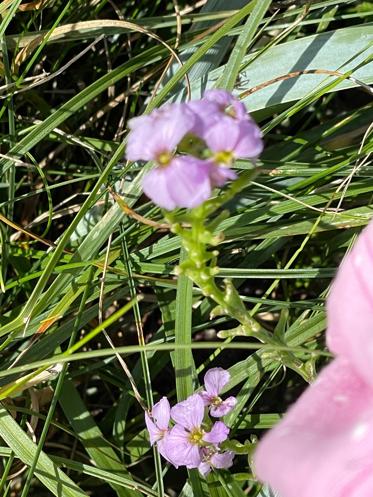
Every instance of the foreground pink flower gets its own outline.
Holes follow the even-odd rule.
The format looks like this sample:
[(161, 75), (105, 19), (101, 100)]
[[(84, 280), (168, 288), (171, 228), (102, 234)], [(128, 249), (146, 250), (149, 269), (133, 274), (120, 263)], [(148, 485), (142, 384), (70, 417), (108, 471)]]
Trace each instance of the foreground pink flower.
[(352, 251), (344, 260), (332, 288), (328, 303), (328, 320), (327, 343), (337, 356), (321, 373), (315, 383), (309, 387), (278, 425), (266, 435), (260, 443), (255, 455), (255, 466), (258, 477), (269, 484), (283, 497), (370, 497), (373, 493), (373, 383), (372, 379), (373, 339), (373, 226), (372, 222), (362, 233)]
[(224, 400), (221, 399), (219, 395), (224, 387), (230, 380), (230, 376), (229, 372), (219, 367), (213, 368), (207, 371), (204, 378), (204, 382), (205, 390), (200, 393), (205, 405), (210, 407), (210, 412), (211, 416), (218, 417), (224, 416), (230, 412), (235, 406), (237, 401), (235, 397), (231, 396)]

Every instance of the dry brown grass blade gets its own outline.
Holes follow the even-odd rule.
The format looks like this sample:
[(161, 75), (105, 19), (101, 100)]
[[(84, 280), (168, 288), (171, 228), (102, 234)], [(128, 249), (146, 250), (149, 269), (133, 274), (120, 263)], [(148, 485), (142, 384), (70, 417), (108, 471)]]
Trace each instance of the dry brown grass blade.
[(322, 74), (334, 76), (339, 77), (344, 77), (347, 79), (349, 79), (359, 86), (365, 91), (371, 95), (373, 94), (373, 89), (364, 83), (351, 76), (347, 76), (341, 72), (337, 71), (322, 69), (306, 69), (292, 72), (285, 74), (264, 82), (240, 93), (239, 98), (241, 99), (246, 97), (269, 86), (278, 82), (283, 81), (303, 75), (312, 74)]
[(51, 0), (37, 0), (25, 4), (21, 4), (18, 8), (18, 10), (25, 12), (26, 11), (40, 10), (44, 8), (50, 1)]
[[(105, 28), (111, 28), (126, 31), (133, 31), (141, 33), (155, 40), (164, 46), (173, 56), (182, 67), (183, 64), (174, 48), (153, 32), (143, 27), (131, 22), (122, 20), (110, 20), (104, 19), (102, 20), (98, 20), (84, 21), (76, 23), (68, 24), (55, 28), (51, 33), (49, 32), (32, 39), (16, 56), (12, 64), (13, 71), (16, 71), (35, 49), (36, 47), (40, 45), (47, 36), (49, 40), (63, 39), (66, 34), (70, 34), (74, 32), (78, 32), (94, 30), (99, 30)], [(189, 93), (190, 91), (190, 84), (188, 75), (185, 75), (186, 83)]]

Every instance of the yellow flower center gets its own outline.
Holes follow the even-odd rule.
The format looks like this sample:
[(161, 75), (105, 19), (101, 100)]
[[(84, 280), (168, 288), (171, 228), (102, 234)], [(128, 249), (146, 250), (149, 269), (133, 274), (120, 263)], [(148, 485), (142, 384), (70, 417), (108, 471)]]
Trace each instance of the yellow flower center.
[(222, 403), (222, 399), (219, 397), (218, 396), (214, 397), (211, 401), (211, 404), (214, 406), (218, 406)]
[(200, 428), (195, 428), (190, 432), (189, 439), (190, 443), (194, 444), (195, 445), (201, 445), (204, 433)]
[(220, 151), (215, 154), (214, 155), (214, 160), (219, 163), (226, 164), (228, 165), (232, 163), (234, 156), (233, 152), (228, 150), (222, 150), (224, 151)]
[(170, 163), (172, 159), (172, 155), (170, 152), (166, 151), (164, 152), (160, 152), (162, 153), (158, 154), (157, 159), (158, 164), (162, 166), (166, 166)]

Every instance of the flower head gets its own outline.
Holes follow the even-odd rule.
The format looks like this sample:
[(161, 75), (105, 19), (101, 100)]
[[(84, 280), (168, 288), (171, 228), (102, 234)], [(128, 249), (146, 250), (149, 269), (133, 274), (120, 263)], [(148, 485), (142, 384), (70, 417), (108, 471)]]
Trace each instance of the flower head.
[(142, 183), (144, 192), (154, 203), (168, 210), (179, 208), (195, 208), (210, 197), (214, 186), (222, 187), (228, 181), (237, 178), (236, 173), (229, 168), (237, 157), (256, 158), (262, 150), (262, 142), (259, 128), (247, 113), (244, 105), (230, 93), (224, 90), (215, 89), (207, 91), (202, 99), (184, 103), (177, 103), (165, 105), (149, 114), (131, 119), (128, 124), (130, 129), (126, 152), (127, 160), (135, 160), (154, 161), (157, 166), (144, 176)]
[(218, 444), (227, 439), (229, 433), (229, 429), (223, 422), (216, 422), (213, 426), (210, 432), (206, 432), (203, 428), (202, 424), (204, 416), (204, 404), (201, 397), (196, 393), (176, 405), (171, 410), (171, 417), (176, 422), (165, 442), (167, 455), (171, 463), (176, 467), (183, 465), (189, 468), (196, 468), (202, 463), (202, 456), (201, 449), (209, 444)]
[(235, 397), (231, 396), (224, 400), (221, 399), (220, 394), (225, 385), (229, 382), (230, 378), (229, 372), (219, 367), (213, 368), (206, 372), (204, 379), (205, 390), (200, 394), (205, 406), (209, 406), (211, 416), (218, 417), (224, 416), (230, 412), (235, 406), (237, 401)]
[(255, 456), (255, 466), (258, 477), (267, 482), (283, 497), (367, 497), (373, 494), (373, 384), (372, 380), (373, 340), (372, 328), (373, 322), (373, 223), (371, 223), (360, 236), (352, 251), (346, 257), (333, 284), (328, 302), (328, 319), (327, 342), (337, 357), (323, 370), (317, 379), (303, 394), (277, 426), (267, 434), (259, 444)]

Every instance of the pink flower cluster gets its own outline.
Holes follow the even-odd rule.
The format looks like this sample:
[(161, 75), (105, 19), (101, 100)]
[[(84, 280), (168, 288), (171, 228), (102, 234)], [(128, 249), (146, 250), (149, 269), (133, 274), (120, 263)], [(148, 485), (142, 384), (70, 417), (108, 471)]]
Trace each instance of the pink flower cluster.
[[(164, 397), (154, 405), (151, 413), (145, 413), (145, 421), (149, 434), (151, 445), (157, 443), (158, 450), (165, 459), (176, 467), (185, 466), (189, 468), (198, 468), (202, 475), (207, 475), (214, 468), (218, 469), (229, 468), (233, 463), (234, 453), (230, 451), (223, 451), (219, 445), (228, 438), (229, 428), (221, 421), (216, 421), (212, 423), (210, 419), (206, 420), (205, 412), (207, 406), (211, 416), (218, 418), (230, 412), (236, 404), (236, 399), (232, 396), (223, 401), (219, 395), (224, 386), (228, 383), (230, 377), (228, 372), (221, 368), (213, 368), (206, 373), (204, 378), (205, 390), (200, 393), (196, 393), (171, 408), (168, 399)], [(174, 424), (170, 426), (171, 419)]]
[(373, 222), (360, 235), (352, 251), (345, 258), (333, 284), (327, 304), (328, 317), (327, 346), (337, 356), (321, 373), (318, 378), (305, 392), (276, 427), (267, 434), (259, 444), (255, 456), (255, 466), (258, 477), (269, 484), (283, 497), (373, 497)]
[(156, 162), (156, 167), (144, 176), (142, 185), (144, 191), (151, 200), (161, 207), (170, 210), (180, 207), (191, 208), (196, 207), (209, 198), (214, 187), (223, 185), (229, 180), (236, 179), (236, 174), (230, 167), (236, 158), (244, 158), (255, 159), (261, 152), (263, 147), (260, 129), (247, 113), (244, 105), (226, 90), (216, 89), (207, 91), (202, 99), (184, 103), (168, 104), (154, 111), (150, 114), (131, 119), (128, 124), (130, 129), (126, 152), (127, 159), (133, 161), (143, 160)]

